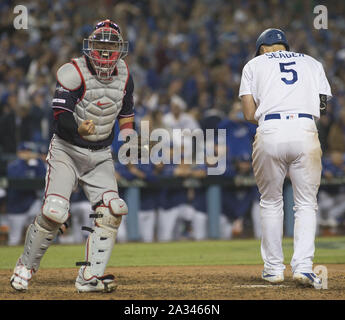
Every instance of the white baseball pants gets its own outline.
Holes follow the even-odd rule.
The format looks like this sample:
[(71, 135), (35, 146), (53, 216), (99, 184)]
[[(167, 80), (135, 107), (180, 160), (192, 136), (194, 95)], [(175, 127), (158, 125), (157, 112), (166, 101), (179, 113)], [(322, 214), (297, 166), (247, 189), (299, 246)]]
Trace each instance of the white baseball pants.
[[(207, 240), (209, 238), (208, 233), (208, 229), (209, 221), (207, 213), (198, 211), (195, 211), (194, 216), (192, 222), (193, 235), (193, 239), (197, 241), (203, 240)], [(221, 214), (219, 218), (219, 239), (228, 240), (232, 238), (232, 225), (228, 218), (227, 218), (225, 214)]]
[[(154, 241), (156, 221), (156, 212), (153, 208), (153, 210), (142, 210), (138, 212), (138, 229), (140, 236), (140, 240), (143, 242), (152, 242)], [(128, 242), (127, 220), (127, 216), (123, 216), (121, 224), (118, 230), (117, 238), (117, 242)]]
[(138, 215), (139, 227), (139, 231), (141, 239), (144, 242), (153, 242), (154, 240), (156, 221), (156, 212), (153, 208), (153, 210), (145, 210), (139, 211)]
[(158, 215), (158, 230), (157, 235), (158, 241), (169, 241), (178, 240), (181, 235), (179, 228), (182, 221), (192, 221), (194, 214), (194, 208), (187, 204), (181, 204), (177, 206), (169, 209), (160, 209)]
[(264, 270), (271, 274), (280, 274), (284, 272), (284, 258), (282, 248), (283, 226), (283, 185), (286, 174), (290, 177), (293, 189), (295, 218), (294, 233), (294, 251), (291, 263), (292, 272), (312, 272), (312, 262), (314, 255), (314, 245), (316, 228), (317, 194), (321, 177), (321, 148), (315, 123), (312, 119), (293, 117), (286, 118), (283, 114), (281, 119), (273, 119), (259, 122), (258, 128), (253, 147), (253, 166), (255, 178), (261, 195), (260, 202), (260, 210), (262, 230), (261, 252), (264, 263)]

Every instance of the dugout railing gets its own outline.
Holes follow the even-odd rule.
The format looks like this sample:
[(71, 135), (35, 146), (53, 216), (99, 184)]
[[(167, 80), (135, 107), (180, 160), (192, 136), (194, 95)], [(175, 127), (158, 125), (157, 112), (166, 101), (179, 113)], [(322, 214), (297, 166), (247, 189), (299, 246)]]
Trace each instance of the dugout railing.
[[(237, 176), (234, 178), (229, 178), (213, 176), (208, 177), (199, 179), (195, 178), (162, 178), (152, 183), (143, 180), (137, 179), (129, 181), (122, 179), (118, 180), (118, 184), (120, 188), (124, 188), (124, 199), (128, 205), (129, 213), (127, 217), (127, 229), (129, 241), (139, 241), (138, 220), (138, 212), (140, 208), (140, 190), (143, 188), (160, 188), (164, 187), (175, 188), (195, 188), (206, 187), (206, 194), (207, 212), (209, 219), (209, 239), (219, 239), (219, 220), (221, 212), (221, 197), (222, 195), (221, 188), (226, 186), (232, 188), (255, 187), (255, 181), (253, 176)], [(294, 206), (292, 186), (288, 178), (286, 180), (283, 191), (284, 203), (284, 235), (288, 237), (293, 237), (294, 219), (293, 204)], [(45, 179), (9, 179), (6, 177), (0, 177), (0, 188), (6, 189), (9, 187), (24, 190), (33, 189), (40, 190), (44, 189)], [(322, 178), (321, 185), (338, 186), (345, 185), (345, 176), (336, 178), (328, 179)]]

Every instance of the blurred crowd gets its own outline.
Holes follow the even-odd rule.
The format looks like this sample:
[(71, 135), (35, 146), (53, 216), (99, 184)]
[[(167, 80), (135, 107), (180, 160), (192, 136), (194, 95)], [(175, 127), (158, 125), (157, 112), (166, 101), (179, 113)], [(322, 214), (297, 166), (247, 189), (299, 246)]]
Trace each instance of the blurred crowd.
[[(327, 113), (318, 122), (319, 135), (323, 152), (323, 177), (328, 180), (345, 176), (345, 20), (345, 1), (327, 2), (328, 16), (328, 29), (317, 29), (313, 27), (315, 1), (279, 0), (262, 1), (252, 0), (150, 0), (102, 1), (80, 0), (41, 0), (23, 1), (1, 0), (0, 8), (0, 176), (11, 176), (11, 166), (23, 165), (22, 177), (42, 177), (41, 167), (52, 133), (52, 115), (51, 102), (56, 83), (56, 70), (70, 59), (81, 55), (82, 40), (90, 34), (96, 22), (108, 17), (120, 25), (124, 38), (130, 42), (129, 53), (126, 59), (135, 83), (135, 108), (137, 129), (142, 120), (149, 120), (151, 128), (176, 128), (227, 129), (227, 167), (223, 177), (251, 176), (251, 146), (256, 127), (244, 121), (238, 98), (238, 91), (243, 65), (254, 56), (256, 38), (265, 28), (278, 27), (285, 31), (292, 51), (307, 53), (322, 62), (331, 86), (334, 98), (329, 102)], [(141, 197), (142, 224), (149, 223), (154, 231), (151, 235), (141, 235), (145, 239), (172, 240), (172, 230), (177, 224), (172, 222), (166, 227), (156, 227), (159, 221), (184, 221), (174, 239), (184, 236), (199, 239), (207, 237), (207, 207), (204, 188), (184, 190), (161, 190), (158, 197), (155, 190), (142, 190), (145, 195)], [(255, 236), (261, 236), (256, 220), (258, 209), (258, 194), (255, 187), (237, 190), (223, 187), (222, 223), (224, 238), (243, 233), (247, 218)], [(136, 168), (116, 164), (118, 179), (156, 179), (163, 175), (203, 178), (206, 168), (194, 165), (187, 167), (161, 167), (140, 165)], [(335, 228), (344, 220), (345, 186), (340, 185), (320, 187), (320, 225)], [(19, 208), (15, 201), (11, 205), (11, 190), (0, 190), (2, 201), (1, 211), (18, 217), (20, 213), (28, 212), (34, 203)], [(24, 5), (29, 10), (28, 30), (16, 30), (13, 26), (15, 5)], [(84, 195), (76, 193), (76, 203), (86, 201)], [(35, 201), (40, 197), (36, 191), (30, 191)], [(113, 148), (115, 156), (119, 146), (114, 139)], [(33, 151), (29, 160), (22, 150)], [(89, 211), (87, 204), (81, 211)]]

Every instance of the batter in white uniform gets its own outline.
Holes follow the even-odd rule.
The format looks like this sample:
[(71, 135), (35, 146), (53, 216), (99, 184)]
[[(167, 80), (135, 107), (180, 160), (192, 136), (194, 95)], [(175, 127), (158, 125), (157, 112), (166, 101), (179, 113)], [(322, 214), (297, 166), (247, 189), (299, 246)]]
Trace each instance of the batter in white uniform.
[(325, 110), (331, 91), (321, 63), (306, 54), (291, 52), (284, 33), (278, 29), (268, 29), (259, 36), (256, 45), (256, 56), (246, 64), (243, 70), (239, 95), (242, 101), (243, 112), (246, 119), (258, 125), (253, 148), (253, 166), (255, 178), (261, 195), (260, 204), (262, 231), (261, 253), (264, 263), (262, 278), (272, 283), (278, 283), (284, 281), (284, 258), (282, 248), (283, 226), (283, 199), (282, 190), (285, 177), (289, 175), (293, 187), (295, 219), (294, 232), (294, 251), (291, 263), (294, 280), (302, 284), (321, 288), (322, 282), (312, 271), (316, 226), (317, 196), (321, 175), (321, 150), (315, 120), (320, 117), (320, 110)]

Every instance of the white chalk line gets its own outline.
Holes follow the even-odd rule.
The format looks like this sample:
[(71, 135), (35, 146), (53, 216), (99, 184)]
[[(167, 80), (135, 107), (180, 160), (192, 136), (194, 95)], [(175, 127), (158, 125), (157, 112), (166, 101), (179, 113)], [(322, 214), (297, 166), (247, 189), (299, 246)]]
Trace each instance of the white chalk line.
[(287, 288), (291, 286), (283, 285), (238, 285), (233, 287), (234, 288)]

